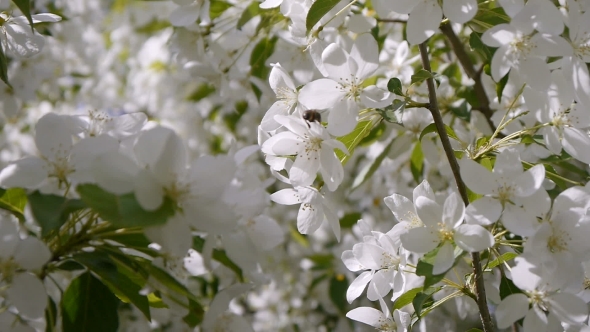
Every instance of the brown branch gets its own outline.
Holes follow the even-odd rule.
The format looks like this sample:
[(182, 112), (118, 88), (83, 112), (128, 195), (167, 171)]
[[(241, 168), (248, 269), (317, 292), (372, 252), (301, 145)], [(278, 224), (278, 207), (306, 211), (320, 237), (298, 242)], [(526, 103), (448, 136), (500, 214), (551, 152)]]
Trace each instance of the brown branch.
[(407, 20), (400, 19), (396, 19), (380, 18), (376, 18), (377, 22), (390, 23), (403, 23), (403, 24), (407, 23)]
[[(426, 81), (428, 89), (429, 99), (429, 109), (432, 115), (444, 150), (455, 178), (456, 184), (460, 194), (466, 206), (469, 204), (467, 189), (461, 177), (458, 163), (451, 145), (450, 140), (444, 126), (444, 123), (438, 106), (434, 81), (433, 77), (429, 77)], [(475, 284), (476, 297), (484, 332), (494, 332), (493, 325), (487, 304), (482, 270), (481, 265), (479, 251), (471, 253), (473, 265), (473, 269)], [(419, 44), (419, 48), (424, 70), (432, 72), (426, 46), (426, 42)]]
[(458, 37), (453, 30), (450, 24), (447, 23), (440, 26), (440, 30), (446, 37), (450, 43), (452, 49), (468, 77), (474, 80), (474, 90), (478, 101), (480, 105), (475, 109), (482, 113), (485, 116), (486, 120), (492, 131), (495, 131), (496, 127), (491, 119), (494, 112), (489, 106), (490, 102), (482, 83), (481, 78), (483, 67), (478, 70), (476, 70), (460, 39)]

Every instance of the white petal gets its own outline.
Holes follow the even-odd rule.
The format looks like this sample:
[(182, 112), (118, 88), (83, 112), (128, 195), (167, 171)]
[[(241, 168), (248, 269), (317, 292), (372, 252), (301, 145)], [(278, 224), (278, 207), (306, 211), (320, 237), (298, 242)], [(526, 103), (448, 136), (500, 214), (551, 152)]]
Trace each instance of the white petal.
[(336, 190), (341, 183), (343, 179), (344, 175), (343, 166), (337, 158), (333, 150), (329, 148), (322, 147), (320, 153), (320, 158), (321, 166), (320, 168), (323, 180), (324, 180), (329, 190), (332, 191)]
[(31, 31), (31, 29), (28, 25), (4, 24), (3, 27), (5, 29), (4, 34), (7, 42), (8, 50), (17, 56), (24, 57), (30, 57), (40, 52), (44, 46), (45, 40), (43, 36), (36, 32)]
[(261, 121), (260, 127), (265, 131), (272, 131), (278, 129), (281, 125), (275, 121), (274, 116), (277, 115), (288, 115), (291, 110), (293, 105), (287, 105), (284, 100), (279, 100), (274, 103), (268, 110)]
[(298, 231), (302, 234), (310, 234), (316, 231), (321, 225), (323, 221), (324, 217), (323, 207), (320, 205), (310, 205), (302, 204), (299, 210), (297, 218), (297, 225)]
[(576, 128), (566, 127), (563, 131), (563, 140), (562, 138), (563, 149), (567, 152), (573, 157), (587, 164), (590, 164), (590, 154), (588, 150), (590, 145), (590, 138), (586, 132)]
[(358, 36), (354, 43), (349, 56), (354, 59), (358, 65), (358, 70), (354, 73), (356, 77), (363, 80), (369, 77), (377, 70), (379, 62), (378, 53), (379, 52), (377, 43), (371, 34), (367, 33)]
[(360, 307), (352, 310), (347, 313), (346, 317), (351, 319), (374, 327), (379, 328), (383, 322), (387, 320), (384, 314), (380, 311), (376, 309), (368, 307)]
[(516, 29), (508, 24), (499, 24), (487, 30), (482, 36), (482, 42), (487, 45), (493, 47), (499, 47), (507, 44), (513, 41), (516, 37)]
[(465, 219), (468, 224), (477, 224), (485, 226), (490, 225), (498, 220), (500, 216), (502, 211), (502, 207), (499, 201), (491, 197), (485, 196), (468, 205), (465, 212)]
[(187, 256), (186, 255), (188, 251), (192, 246), (192, 236), (190, 227), (182, 215), (176, 215), (173, 217), (168, 219), (166, 223), (162, 225), (153, 226), (144, 228), (144, 232), (147, 238), (156, 243), (160, 244), (164, 252), (179, 257)]
[(23, 268), (29, 270), (39, 270), (51, 259), (51, 253), (47, 245), (40, 240), (34, 237), (29, 237), (21, 241), (20, 241), (15, 251), (14, 256), (15, 261)]
[(392, 195), (384, 198), (385, 203), (393, 213), (396, 218), (399, 222), (411, 222), (413, 216), (418, 216), (414, 206), (413, 202), (404, 196), (396, 194), (392, 194)]
[(464, 0), (460, 1), (454, 0), (445, 0), (443, 3), (443, 11), (446, 16), (453, 22), (462, 24), (467, 22), (471, 20), (476, 14), (478, 10), (478, 5), (476, 0)]
[(540, 58), (533, 57), (529, 57), (521, 60), (518, 67), (518, 73), (522, 76), (524, 81), (532, 88), (540, 92), (547, 91), (550, 85), (551, 79), (550, 71), (544, 60)]
[(380, 299), (387, 295), (391, 289), (390, 283), (392, 280), (392, 271), (383, 269), (374, 274), (369, 286), (367, 290), (367, 298), (371, 301), (375, 301)]
[(444, 273), (452, 267), (454, 263), (454, 251), (453, 247), (450, 243), (446, 242), (439, 250), (435, 259), (432, 274), (437, 275)]
[(539, 164), (540, 165), (536, 165), (525, 172), (515, 180), (514, 185), (514, 193), (516, 196), (523, 197), (529, 196), (531, 195), (541, 188), (545, 174), (545, 169), (543, 165)]
[(388, 263), (387, 260), (388, 255), (383, 248), (374, 244), (368, 243), (359, 243), (354, 245), (352, 251), (357, 260), (367, 269), (376, 270), (383, 268)]
[(416, 208), (418, 215), (424, 224), (428, 226), (434, 227), (438, 227), (438, 223), (442, 221), (443, 214), (443, 210), (441, 206), (436, 202), (425, 197), (421, 196), (415, 201)]
[(477, 252), (482, 251), (491, 247), (495, 242), (493, 237), (491, 233), (486, 229), (481, 226), (477, 225), (473, 225), (463, 224), (458, 227), (455, 232), (454, 239), (457, 245), (466, 251), (473, 252)]
[(532, 37), (531, 42), (536, 45), (535, 54), (547, 56), (573, 56), (574, 51), (570, 43), (561, 37), (556, 35), (542, 34), (537, 34)]
[(270, 199), (275, 202), (279, 204), (285, 205), (289, 205), (300, 204), (301, 202), (298, 192), (293, 189), (289, 188), (287, 189), (283, 189), (270, 195)]
[(46, 291), (42, 282), (34, 275), (27, 273), (19, 273), (14, 276), (11, 284), (6, 293), (10, 301), (18, 310), (20, 315), (32, 319), (34, 319), (42, 317), (48, 301)]
[(338, 137), (343, 136), (351, 132), (356, 127), (359, 108), (357, 104), (353, 100), (347, 99), (342, 99), (334, 105), (329, 114), (328, 119), (328, 129), (329, 133), (333, 135)]
[(146, 210), (151, 211), (158, 209), (161, 205), (163, 201), (163, 197), (164, 193), (162, 186), (157, 182), (149, 172), (145, 170), (141, 170), (136, 177), (134, 186), (135, 190), (134, 189), (135, 196), (139, 204)]
[(355, 73), (350, 72), (349, 62), (348, 60), (349, 56), (345, 50), (340, 46), (334, 43), (329, 45), (322, 53), (322, 60), (325, 68), (328, 73), (328, 77), (338, 82), (343, 83), (351, 78)]
[(112, 152), (100, 156), (95, 159), (92, 165), (92, 170), (93, 176), (97, 184), (102, 188), (112, 193), (121, 195), (133, 191), (134, 187), (134, 180), (139, 171), (136, 164), (128, 157), (118, 152)]
[(504, 329), (509, 327), (516, 321), (525, 316), (529, 310), (529, 306), (528, 297), (521, 293), (517, 294), (513, 294), (509, 295), (500, 303), (496, 309), (495, 314), (498, 328)]
[(416, 253), (426, 253), (434, 249), (438, 245), (440, 241), (437, 234), (430, 228), (426, 227), (419, 227), (415, 228), (409, 229), (407, 233), (401, 234), (400, 237), (403, 247), (407, 250)]
[(200, 9), (198, 6), (191, 5), (187, 6), (181, 6), (173, 10), (170, 16), (170, 21), (173, 26), (188, 26), (196, 22), (197, 18), (199, 17)]
[(518, 235), (525, 236), (529, 236), (533, 234), (536, 228), (535, 227), (538, 223), (535, 216), (527, 212), (520, 207), (515, 206), (511, 204), (506, 204), (504, 211), (502, 215), (501, 220), (503, 224), (509, 231)]
[(469, 189), (476, 193), (483, 195), (493, 193), (491, 192), (498, 187), (494, 180), (495, 176), (488, 170), (486, 168), (470, 159), (464, 158), (459, 161), (460, 165), (460, 169), (461, 175), (465, 183)]
[(263, 153), (271, 155), (282, 156), (294, 155), (298, 153), (301, 149), (300, 144), (304, 143), (296, 137), (294, 133), (285, 131), (277, 134), (271, 137), (262, 144), (261, 150)]
[(443, 223), (448, 227), (453, 228), (462, 222), (465, 214), (465, 206), (459, 195), (457, 193), (453, 192), (445, 201), (443, 208), (442, 219)]
[(523, 332), (528, 332), (547, 331), (547, 318), (546, 314), (537, 307), (533, 306), (532, 310), (529, 310), (525, 317), (523, 324)]
[(414, 202), (419, 196), (424, 196), (432, 200), (436, 200), (435, 195), (430, 185), (427, 180), (423, 180), (413, 191), (413, 198)]
[(326, 109), (331, 107), (338, 101), (344, 97), (345, 93), (341, 88), (340, 84), (333, 80), (324, 78), (313, 81), (305, 85), (299, 92), (298, 99), (300, 103), (309, 109)]
[(40, 185), (47, 177), (46, 163), (42, 159), (35, 157), (26, 157), (6, 166), (0, 173), (0, 186), (4, 188), (11, 188), (16, 187), (33, 189)]
[(513, 63), (508, 55), (509, 45), (501, 45), (496, 51), (493, 56), (491, 63), (491, 71), (492, 77), (494, 81), (499, 82), (511, 69)]
[(575, 295), (569, 293), (561, 292), (551, 296), (550, 302), (551, 304), (551, 312), (557, 316), (562, 322), (578, 325), (584, 322), (588, 316), (588, 310), (586, 304), (582, 299)]
[(320, 166), (319, 153), (310, 153), (308, 154), (302, 154), (297, 156), (289, 172), (289, 179), (293, 186), (308, 186), (312, 184), (316, 177)]
[(438, 30), (442, 17), (442, 10), (438, 4), (438, 3), (431, 1), (422, 1), (412, 11), (409, 17), (407, 25), (407, 39), (410, 44), (415, 45), (424, 42)]
[(361, 103), (367, 107), (374, 108), (381, 108), (390, 105), (393, 100), (396, 96), (386, 91), (373, 85), (367, 87), (361, 92), (360, 99)]
[(346, 298), (349, 304), (356, 299), (362, 294), (367, 284), (370, 282), (373, 275), (371, 271), (365, 271), (358, 276), (349, 286), (346, 293)]

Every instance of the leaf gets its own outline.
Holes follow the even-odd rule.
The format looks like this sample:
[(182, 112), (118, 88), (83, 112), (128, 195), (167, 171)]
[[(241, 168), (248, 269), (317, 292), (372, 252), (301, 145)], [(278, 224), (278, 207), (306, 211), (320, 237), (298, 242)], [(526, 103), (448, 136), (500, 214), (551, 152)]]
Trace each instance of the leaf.
[(502, 7), (496, 7), (491, 9), (480, 6), (478, 11), (475, 17), (470, 21), (469, 26), (474, 30), (480, 32), (484, 31), (490, 28), (499, 24), (510, 23), (510, 18), (505, 12)]
[[(340, 224), (342, 228), (352, 228), (353, 224), (354, 226), (362, 216), (361, 213), (355, 212), (351, 213), (349, 213), (345, 214), (341, 219), (340, 217)], [(355, 189), (350, 189), (353, 190)]]
[(510, 75), (504, 75), (506, 76), (502, 77), (498, 83), (496, 83), (496, 93), (499, 103), (502, 99), (503, 91), (507, 83), (509, 76)]
[(30, 25), (32, 31), (34, 32), (33, 26), (33, 22), (30, 9), (30, 0), (12, 0), (13, 2), (20, 10), (27, 19)]
[(422, 150), (420, 141), (418, 141), (415, 146), (410, 157), (410, 168), (414, 179), (418, 184), (422, 177), (424, 162), (424, 155)]
[(403, 96), (402, 85), (401, 81), (397, 78), (391, 78), (388, 82), (387, 87), (389, 91), (396, 94), (397, 95)]
[(432, 73), (423, 69), (419, 69), (415, 74), (411, 76), (411, 83), (412, 85), (415, 84), (419, 85), (420, 84), (424, 81), (430, 78), (434, 78), (433, 77)]
[[(431, 123), (426, 127), (423, 130), (420, 135), (419, 140), (421, 141), (424, 136), (429, 133), (436, 132), (438, 133), (435, 123)], [(445, 129), (449, 138), (456, 139), (454, 140), (460, 141), (456, 134), (452, 128), (445, 124), (444, 125)]]
[[(440, 247), (437, 248), (425, 254), (419, 261), (416, 268), (416, 275), (425, 277), (424, 286), (424, 290), (432, 286), (442, 280), (445, 276), (446, 272), (436, 275), (432, 273), (436, 256)], [(460, 248), (456, 247), (454, 251), (455, 262), (454, 262), (453, 266), (457, 263), (461, 256), (462, 256), (463, 252)]]
[[(149, 320), (151, 320), (148, 298), (140, 293), (145, 284), (145, 280), (141, 278), (135, 278), (135, 282), (119, 269), (114, 261), (106, 253), (99, 251), (94, 252), (86, 252), (77, 254), (73, 256), (73, 260), (85, 266), (97, 276), (121, 301), (135, 305), (145, 316)], [(138, 285), (137, 281), (141, 282)]]
[(475, 51), (483, 57), (484, 61), (490, 62), (496, 49), (489, 47), (482, 42), (481, 37), (482, 34), (474, 31), (470, 34), (469, 41), (469, 45), (472, 51)]
[(233, 6), (227, 2), (218, 0), (210, 0), (210, 7), (209, 9), (210, 19), (213, 20), (218, 17), (222, 15), (224, 11)]
[(336, 274), (330, 279), (329, 286), (329, 295), (332, 302), (339, 310), (342, 314), (346, 314), (346, 308), (347, 304), (346, 297), (346, 293), (349, 285), (345, 275), (341, 274)]
[(484, 332), (480, 329), (476, 328), (472, 328), (466, 331), (467, 332)]
[(183, 316), (183, 321), (192, 328), (194, 328), (203, 321), (204, 315), (204, 309), (198, 302), (191, 300), (189, 300), (189, 312), (184, 318)]
[(208, 96), (212, 93), (216, 91), (215, 87), (213, 85), (206, 83), (199, 85), (195, 90), (186, 97), (187, 101), (196, 102), (200, 101), (202, 99)]
[(393, 100), (392, 104), (382, 109), (375, 109), (387, 122), (400, 124), (403, 125), (402, 120), (402, 116), (406, 106), (406, 102), (402, 100), (397, 99)]
[[(244, 281), (242, 269), (231, 260), (226, 254), (225, 250), (217, 249), (213, 249), (212, 258), (216, 260), (233, 271), (237, 276), (240, 281)], [(193, 247), (197, 252), (202, 253), (204, 245), (205, 240), (198, 236), (193, 236)]]
[(63, 332), (115, 332), (118, 328), (118, 307), (120, 302), (114, 294), (109, 289), (89, 272), (85, 272), (71, 282), (68, 288), (64, 293), (61, 303), (62, 320)]
[[(365, 166), (359, 173), (355, 178), (351, 187), (350, 191), (352, 192), (360, 186), (370, 178), (375, 172), (379, 167), (385, 158), (389, 153), (393, 144), (399, 136), (396, 136), (390, 141), (376, 158), (370, 163)], [(359, 217), (357, 220), (361, 218), (359, 213)], [(344, 227), (342, 224), (342, 219), (341, 222), (341, 226)]]
[(268, 76), (270, 69), (266, 66), (266, 62), (272, 54), (273, 54), (276, 42), (278, 39), (276, 36), (271, 38), (262, 38), (256, 45), (253, 49), (250, 58), (251, 74), (256, 77), (266, 80)]
[[(194, 301), (198, 301), (194, 294), (193, 294), (182, 284), (173, 277), (169, 275), (166, 271), (148, 262), (149, 265), (147, 267), (150, 275), (162, 285), (176, 294), (167, 293), (167, 295), (171, 297), (175, 295), (180, 295)], [(161, 292), (163, 290), (158, 287)]]
[(11, 213), (18, 218), (20, 222), (25, 222), (24, 209), (26, 205), (27, 201), (26, 193), (24, 189), (20, 188), (2, 189), (0, 187), (0, 208), (6, 210)]
[(341, 162), (344, 165), (348, 160), (353, 153), (355, 148), (362, 140), (364, 138), (369, 135), (373, 127), (373, 121), (368, 120), (359, 122), (355, 128), (352, 132), (344, 136), (338, 138), (346, 147), (351, 155), (347, 155), (343, 152), (339, 150), (335, 151), (338, 158)]
[(499, 289), (500, 297), (502, 300), (508, 296), (513, 294), (522, 293), (522, 291), (514, 284), (512, 280), (509, 279), (504, 276), (502, 276), (500, 285)]
[(322, 18), (327, 13), (338, 4), (342, 0), (316, 0), (311, 6), (306, 18), (306, 28), (308, 34), (311, 30)]
[(455, 115), (459, 118), (466, 121), (470, 121), (471, 112), (470, 111), (467, 106), (467, 101), (463, 101), (458, 107), (449, 107), (449, 110)]
[(514, 259), (514, 258), (518, 257), (518, 254), (513, 252), (506, 252), (492, 261), (487, 264), (487, 269), (492, 269), (499, 265)]
[(29, 195), (28, 199), (34, 218), (38, 222), (42, 229), (42, 236), (45, 237), (52, 231), (59, 230), (64, 223), (68, 220), (69, 216), (72, 212), (86, 208), (86, 205), (81, 200), (75, 199), (67, 199), (61, 196), (53, 195), (44, 195), (37, 191)]
[(399, 309), (413, 302), (413, 301), (417, 294), (421, 293), (423, 289), (423, 287), (418, 287), (409, 290), (404, 293), (399, 297), (395, 300), (394, 305), (392, 310)]
[(256, 1), (253, 1), (242, 13), (236, 24), (236, 28), (239, 30), (249, 21), (260, 13), (260, 3)]
[(0, 79), (7, 85), (11, 88), (13, 88), (12, 87), (9, 82), (8, 77), (8, 71), (7, 73), (8, 67), (8, 61), (4, 53), (2, 46), (0, 44)]
[(55, 303), (52, 298), (48, 295), (48, 304), (45, 311), (46, 328), (45, 331), (48, 332), (57, 332), (56, 326), (57, 312), (57, 307)]
[(160, 208), (154, 211), (148, 211), (143, 209), (136, 200), (134, 194), (127, 194), (118, 196), (108, 192), (93, 184), (78, 185), (77, 190), (83, 202), (87, 204), (92, 210), (98, 213), (100, 217), (116, 226), (125, 227), (148, 226), (164, 224), (175, 212), (175, 208), (173, 202), (166, 197)]
[(434, 302), (432, 296), (437, 292), (443, 288), (441, 287), (430, 287), (422, 292), (417, 293), (412, 302), (416, 313), (419, 317), (423, 309), (430, 307)]

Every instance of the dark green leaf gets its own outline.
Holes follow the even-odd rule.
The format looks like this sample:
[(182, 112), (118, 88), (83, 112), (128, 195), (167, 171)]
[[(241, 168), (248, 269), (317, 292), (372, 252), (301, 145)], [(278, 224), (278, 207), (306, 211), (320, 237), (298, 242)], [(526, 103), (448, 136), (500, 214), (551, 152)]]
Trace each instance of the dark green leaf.
[(135, 198), (134, 194), (127, 194), (118, 196), (108, 192), (93, 184), (85, 184), (77, 186), (77, 190), (82, 200), (94, 211), (98, 213), (101, 218), (117, 226), (124, 227), (148, 226), (164, 224), (175, 212), (175, 208), (173, 203), (170, 199), (166, 198), (160, 207), (154, 211), (145, 211), (139, 204)]
[(85, 268), (82, 265), (72, 260), (68, 259), (64, 261), (61, 261), (57, 267), (58, 269), (66, 271), (71, 271), (82, 270)]
[(370, 133), (373, 128), (374, 122), (369, 120), (370, 121), (362, 121), (358, 123), (354, 130), (350, 133), (344, 136), (338, 138), (346, 147), (351, 155), (347, 155), (343, 152), (339, 150), (336, 150), (336, 154), (339, 159), (343, 165), (347, 162), (357, 145)]
[(492, 269), (499, 265), (518, 257), (518, 254), (513, 252), (506, 252), (492, 261), (487, 264), (487, 269)]
[(201, 323), (204, 317), (204, 310), (202, 306), (197, 302), (192, 300), (189, 300), (189, 312), (184, 318), (183, 316), (183, 321), (192, 328), (194, 328), (199, 324)]
[[(438, 133), (437, 130), (436, 126), (433, 122), (423, 129), (423, 130), (420, 135), (419, 140), (421, 141), (423, 137), (427, 134), (434, 132)], [(445, 124), (444, 126), (448, 136), (451, 138), (459, 141), (459, 139), (456, 134), (452, 128)]]
[(411, 84), (415, 84), (419, 85), (420, 84), (424, 81), (428, 79), (433, 77), (432, 73), (429, 72), (423, 69), (419, 69), (415, 74), (411, 76)]
[(6, 190), (0, 188), (0, 208), (6, 210), (11, 213), (18, 218), (21, 222), (25, 221), (24, 213), (24, 209), (26, 205), (27, 201), (26, 193), (24, 189), (18, 188), (13, 188)]
[(368, 146), (375, 142), (376, 141), (382, 136), (385, 131), (386, 127), (385, 123), (381, 122), (372, 129), (367, 136), (362, 139), (359, 143), (358, 146)]
[(256, 1), (254, 1), (246, 8), (238, 20), (236, 27), (239, 30), (249, 21), (260, 13), (260, 3)]
[(431, 297), (442, 288), (440, 287), (430, 287), (424, 291), (417, 293), (412, 301), (416, 314), (419, 317), (422, 311), (427, 308), (434, 304), (434, 299)]
[(442, 73), (442, 75), (447, 76), (449, 79), (450, 84), (457, 88), (460, 86), (460, 83), (462, 79), (461, 74), (461, 70), (459, 69), (459, 65), (456, 63), (452, 63), (444, 69)]
[(193, 102), (197, 102), (206, 97), (212, 93), (216, 91), (215, 87), (212, 85), (205, 83), (200, 85), (193, 91), (193, 92), (188, 95), (186, 99), (189, 101)]
[(338, 4), (342, 0), (316, 0), (311, 6), (306, 18), (306, 28), (308, 33), (321, 19), (327, 13)]
[(55, 303), (52, 298), (48, 295), (48, 303), (47, 307), (45, 311), (46, 327), (45, 331), (48, 332), (57, 332), (56, 326), (57, 312), (57, 307)]
[(503, 299), (510, 295), (519, 293), (523, 292), (509, 279), (504, 276), (502, 276), (500, 286), (499, 288), (500, 294), (501, 299)]
[(320, 267), (316, 269), (318, 270), (331, 268), (333, 264), (334, 258), (335, 257), (331, 254), (315, 254), (307, 257), (314, 263), (314, 267)]
[(471, 86), (461, 86), (457, 89), (456, 90), (456, 94), (458, 98), (462, 98), (466, 100), (472, 108), (479, 108), (480, 106), (480, 102), (477, 96), (473, 87)]
[(13, 2), (20, 10), (27, 19), (30, 25), (32, 31), (34, 32), (32, 19), (30, 7), (30, 0), (12, 0)]
[(403, 96), (402, 85), (401, 81), (397, 78), (391, 78), (388, 82), (387, 87), (389, 91), (396, 94), (397, 95)]
[(336, 274), (330, 279), (329, 290), (329, 296), (333, 303), (339, 310), (342, 314), (346, 314), (346, 308), (347, 304), (346, 297), (346, 293), (349, 285), (346, 277), (342, 274)]
[(496, 92), (498, 99), (499, 103), (502, 99), (502, 97), (503, 91), (507, 83), (509, 76), (510, 75), (505, 75), (496, 85)]
[(410, 157), (410, 167), (414, 180), (419, 183), (422, 176), (423, 169), (424, 163), (424, 155), (422, 150), (420, 141), (417, 141)]
[(472, 20), (469, 25), (474, 31), (482, 32), (494, 26), (510, 22), (510, 18), (504, 11), (502, 7), (488, 8), (480, 6), (478, 11), (476, 15)]
[[(391, 140), (374, 160), (363, 168), (355, 178), (351, 187), (350, 191), (354, 191), (356, 189), (370, 178), (375, 172), (379, 167), (385, 158), (389, 153), (393, 144), (399, 136), (397, 136)], [(359, 217), (357, 220), (361, 218), (359, 213)], [(341, 226), (344, 227), (341, 222)], [(353, 222), (356, 223), (356, 221)]]
[(470, 34), (469, 40), (469, 44), (471, 49), (479, 54), (483, 57), (484, 61), (488, 62), (491, 61), (493, 55), (496, 49), (486, 46), (481, 39), (481, 34), (475, 31)]
[(466, 121), (470, 121), (470, 117), (471, 113), (467, 106), (467, 101), (463, 101), (458, 107), (449, 107), (449, 110), (455, 115), (461, 119)]
[(111, 289), (111, 290), (118, 298), (124, 302), (133, 304), (143, 313), (148, 320), (151, 320), (148, 300), (146, 296), (140, 294), (141, 289), (145, 286), (145, 281), (137, 277), (135, 281), (141, 282), (139, 284), (130, 279), (123, 271), (119, 270), (115, 262), (105, 252), (95, 251), (96, 252), (80, 253), (73, 256), (74, 260), (82, 264), (99, 277), (102, 282)]
[(28, 196), (28, 200), (34, 217), (42, 229), (42, 236), (47, 236), (52, 231), (59, 230), (62, 225), (68, 220), (70, 213), (86, 208), (86, 206), (81, 200), (75, 199), (67, 199), (61, 196), (53, 195), (45, 195), (36, 191)]
[(7, 85), (11, 88), (13, 88), (12, 87), (9, 82), (8, 77), (8, 71), (7, 73), (8, 67), (8, 61), (5, 55), (2, 47), (0, 45), (0, 79)]
[(395, 300), (393, 310), (398, 309), (400, 309), (405, 306), (413, 302), (413, 301), (417, 294), (421, 293), (423, 289), (423, 287), (419, 287), (409, 290), (403, 294)]
[(340, 220), (340, 224), (342, 228), (352, 228), (353, 224), (354, 226), (362, 216), (361, 213), (355, 212), (351, 213), (348, 213), (343, 216)]
[(71, 282), (68, 288), (64, 293), (61, 304), (63, 332), (116, 332), (118, 328), (118, 307), (120, 302), (114, 294), (101, 282), (88, 271), (75, 279)]
[(266, 80), (268, 78), (268, 74), (270, 70), (267, 66), (266, 62), (272, 54), (273, 54), (276, 42), (278, 39), (276, 36), (271, 38), (262, 38), (256, 45), (252, 51), (249, 63), (251, 67), (251, 74), (256, 77)]

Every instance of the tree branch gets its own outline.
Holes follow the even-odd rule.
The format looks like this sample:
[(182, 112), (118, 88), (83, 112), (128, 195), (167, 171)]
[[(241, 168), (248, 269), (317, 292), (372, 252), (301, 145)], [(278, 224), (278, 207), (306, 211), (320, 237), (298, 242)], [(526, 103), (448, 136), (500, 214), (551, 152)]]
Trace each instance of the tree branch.
[(380, 18), (376, 18), (377, 22), (392, 23), (403, 23), (403, 24), (407, 23), (407, 20), (400, 19), (396, 19)]
[(447, 23), (440, 26), (440, 30), (446, 37), (450, 43), (452, 49), (468, 77), (474, 80), (474, 90), (480, 105), (475, 109), (481, 112), (485, 117), (489, 126), (490, 126), (492, 131), (495, 131), (496, 127), (491, 119), (494, 111), (489, 106), (489, 99), (484, 88), (481, 80), (481, 76), (483, 69), (483, 67), (478, 70), (476, 70), (460, 39), (458, 37), (453, 30), (450, 24)]
[[(451, 168), (460, 194), (466, 206), (469, 204), (467, 189), (461, 177), (458, 163), (456, 159), (447, 133), (445, 129), (443, 120), (438, 106), (435, 87), (434, 80), (431, 76), (426, 81), (428, 89), (430, 110), (444, 150)], [(483, 326), (484, 332), (493, 332), (494, 330), (490, 314), (488, 309), (479, 252), (471, 253), (475, 283), (475, 288), (478, 306)], [(419, 46), (424, 71), (432, 72), (426, 46), (426, 41)]]

